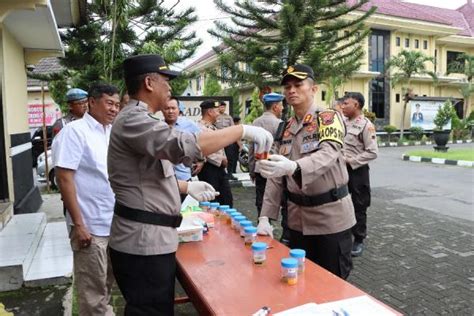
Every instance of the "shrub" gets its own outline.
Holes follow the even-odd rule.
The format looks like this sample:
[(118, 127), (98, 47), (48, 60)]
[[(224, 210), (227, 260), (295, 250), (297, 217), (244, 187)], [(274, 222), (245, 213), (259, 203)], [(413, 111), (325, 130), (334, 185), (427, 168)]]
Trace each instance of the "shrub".
[(441, 131), (445, 125), (449, 123), (449, 122), (455, 114), (455, 111), (453, 106), (450, 100), (448, 98), (442, 106), (440, 106), (435, 117), (433, 121), (435, 125), (435, 130), (439, 130)]
[(391, 125), (385, 125), (383, 128), (383, 130), (387, 133), (388, 137), (388, 142), (391, 142), (391, 134), (395, 132), (396, 130), (397, 132), (397, 128), (395, 126)]
[(411, 127), (410, 129), (411, 135), (410, 135), (412, 139), (416, 141), (420, 141), (422, 138), (424, 134), (424, 131), (422, 127)]
[(368, 118), (373, 124), (375, 124), (376, 114), (373, 112), (371, 112), (364, 108), (363, 111), (364, 116)]

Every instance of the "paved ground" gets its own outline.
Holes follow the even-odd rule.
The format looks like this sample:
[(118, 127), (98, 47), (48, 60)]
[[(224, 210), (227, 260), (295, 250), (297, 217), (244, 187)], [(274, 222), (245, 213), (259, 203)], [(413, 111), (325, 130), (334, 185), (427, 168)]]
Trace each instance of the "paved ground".
[[(368, 218), (369, 236), (366, 242), (367, 248), (362, 257), (354, 259), (354, 269), (348, 281), (407, 315), (473, 315), (474, 279), (474, 212), (472, 206), (474, 174), (474, 169), (450, 166), (440, 166), (400, 161), (402, 153), (417, 147), (404, 147), (402, 148), (381, 148), (379, 158), (372, 166), (373, 199)], [(233, 188), (235, 205), (239, 209), (255, 220), (256, 216), (254, 204), (254, 188)], [(52, 220), (61, 220), (60, 202), (53, 194), (42, 208), (48, 210), (48, 218)], [(176, 307), (176, 315), (197, 315), (190, 303)], [(123, 310), (123, 300), (116, 288), (114, 303), (119, 315)], [(38, 313), (28, 313), (22, 312), (18, 315), (41, 315)], [(451, 146), (472, 146), (472, 144)]]

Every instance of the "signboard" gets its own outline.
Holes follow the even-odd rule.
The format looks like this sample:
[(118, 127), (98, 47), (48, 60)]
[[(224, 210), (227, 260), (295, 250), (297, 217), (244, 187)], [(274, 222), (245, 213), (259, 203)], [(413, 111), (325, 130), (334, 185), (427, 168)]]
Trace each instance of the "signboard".
[[(28, 123), (30, 128), (35, 128), (43, 126), (43, 108), (42, 104), (33, 103), (35, 104), (28, 104)], [(61, 117), (61, 112), (58, 106), (54, 103), (45, 104), (46, 126), (52, 126), (56, 120)]]
[[(434, 119), (438, 110), (444, 103), (447, 99), (434, 98), (430, 100), (429, 98), (421, 98), (419, 99), (415, 98), (409, 101), (409, 105), (411, 110), (410, 115), (411, 127), (420, 127), (426, 130), (432, 130), (435, 128)], [(442, 128), (446, 129), (451, 129), (451, 122), (450, 122)]]

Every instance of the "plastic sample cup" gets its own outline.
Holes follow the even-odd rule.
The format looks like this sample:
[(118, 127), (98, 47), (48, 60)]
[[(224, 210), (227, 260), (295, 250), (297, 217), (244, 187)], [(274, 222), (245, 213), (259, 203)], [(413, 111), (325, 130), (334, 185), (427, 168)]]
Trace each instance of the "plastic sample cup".
[(231, 217), (231, 228), (235, 229), (236, 223), (237, 223), (235, 219), (235, 217), (243, 215), (239, 212), (233, 212), (232, 216)]
[(221, 203), (215, 202), (211, 202), (210, 205), (209, 211), (217, 217), (218, 217), (218, 208), (220, 204)]
[(210, 207), (210, 202), (199, 202), (199, 206), (204, 212), (208, 212)]
[(220, 219), (225, 220), (226, 217), (225, 216), (226, 213), (224, 212), (230, 208), (230, 206), (226, 205), (221, 205), (218, 207), (218, 211)]
[(253, 226), (249, 226), (244, 228), (244, 243), (246, 246), (250, 246), (252, 244), (256, 241), (257, 232), (257, 228)]
[(238, 215), (233, 218), (234, 222), (233, 221), (234, 225), (234, 229), (238, 232), (240, 232), (240, 227), (239, 222), (247, 219), (246, 218), (246, 217), (242, 215)]
[(235, 208), (231, 208), (227, 210), (227, 213), (226, 224), (229, 224), (230, 225), (232, 221), (232, 216), (236, 213), (238, 213), (236, 209)]
[(288, 284), (289, 285), (294, 285), (297, 283), (298, 275), (298, 260), (294, 258), (284, 258), (282, 259), (281, 260), (281, 278), (283, 282)]
[(267, 244), (263, 242), (254, 242), (251, 247), (252, 251), (252, 259), (254, 264), (259, 265), (263, 265), (266, 260), (266, 256)]
[(244, 238), (245, 234), (245, 231), (244, 231), (246, 227), (248, 227), (252, 226), (252, 222), (248, 220), (243, 220), (245, 221), (241, 221), (239, 222), (240, 228), (240, 237)]
[(304, 272), (305, 268), (305, 257), (306, 253), (305, 250), (301, 249), (291, 249), (290, 252), (290, 257), (298, 260), (298, 273), (300, 274)]
[(249, 226), (252, 224), (251, 223), (250, 221), (250, 225), (248, 225), (247, 221), (248, 222), (249, 222), (247, 218), (245, 217), (244, 219), (238, 220), (236, 226), (236, 230), (243, 239), (243, 231), (241, 234), (241, 231), (242, 225), (240, 224), (244, 223), (244, 225)]

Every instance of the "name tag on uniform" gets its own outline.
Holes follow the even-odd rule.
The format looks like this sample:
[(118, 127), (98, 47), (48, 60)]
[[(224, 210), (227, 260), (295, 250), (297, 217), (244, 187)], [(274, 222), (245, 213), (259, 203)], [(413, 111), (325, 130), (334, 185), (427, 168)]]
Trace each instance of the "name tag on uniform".
[(300, 153), (303, 154), (309, 153), (314, 151), (318, 149), (319, 145), (319, 141), (311, 141), (313, 142), (303, 143), (301, 146)]

